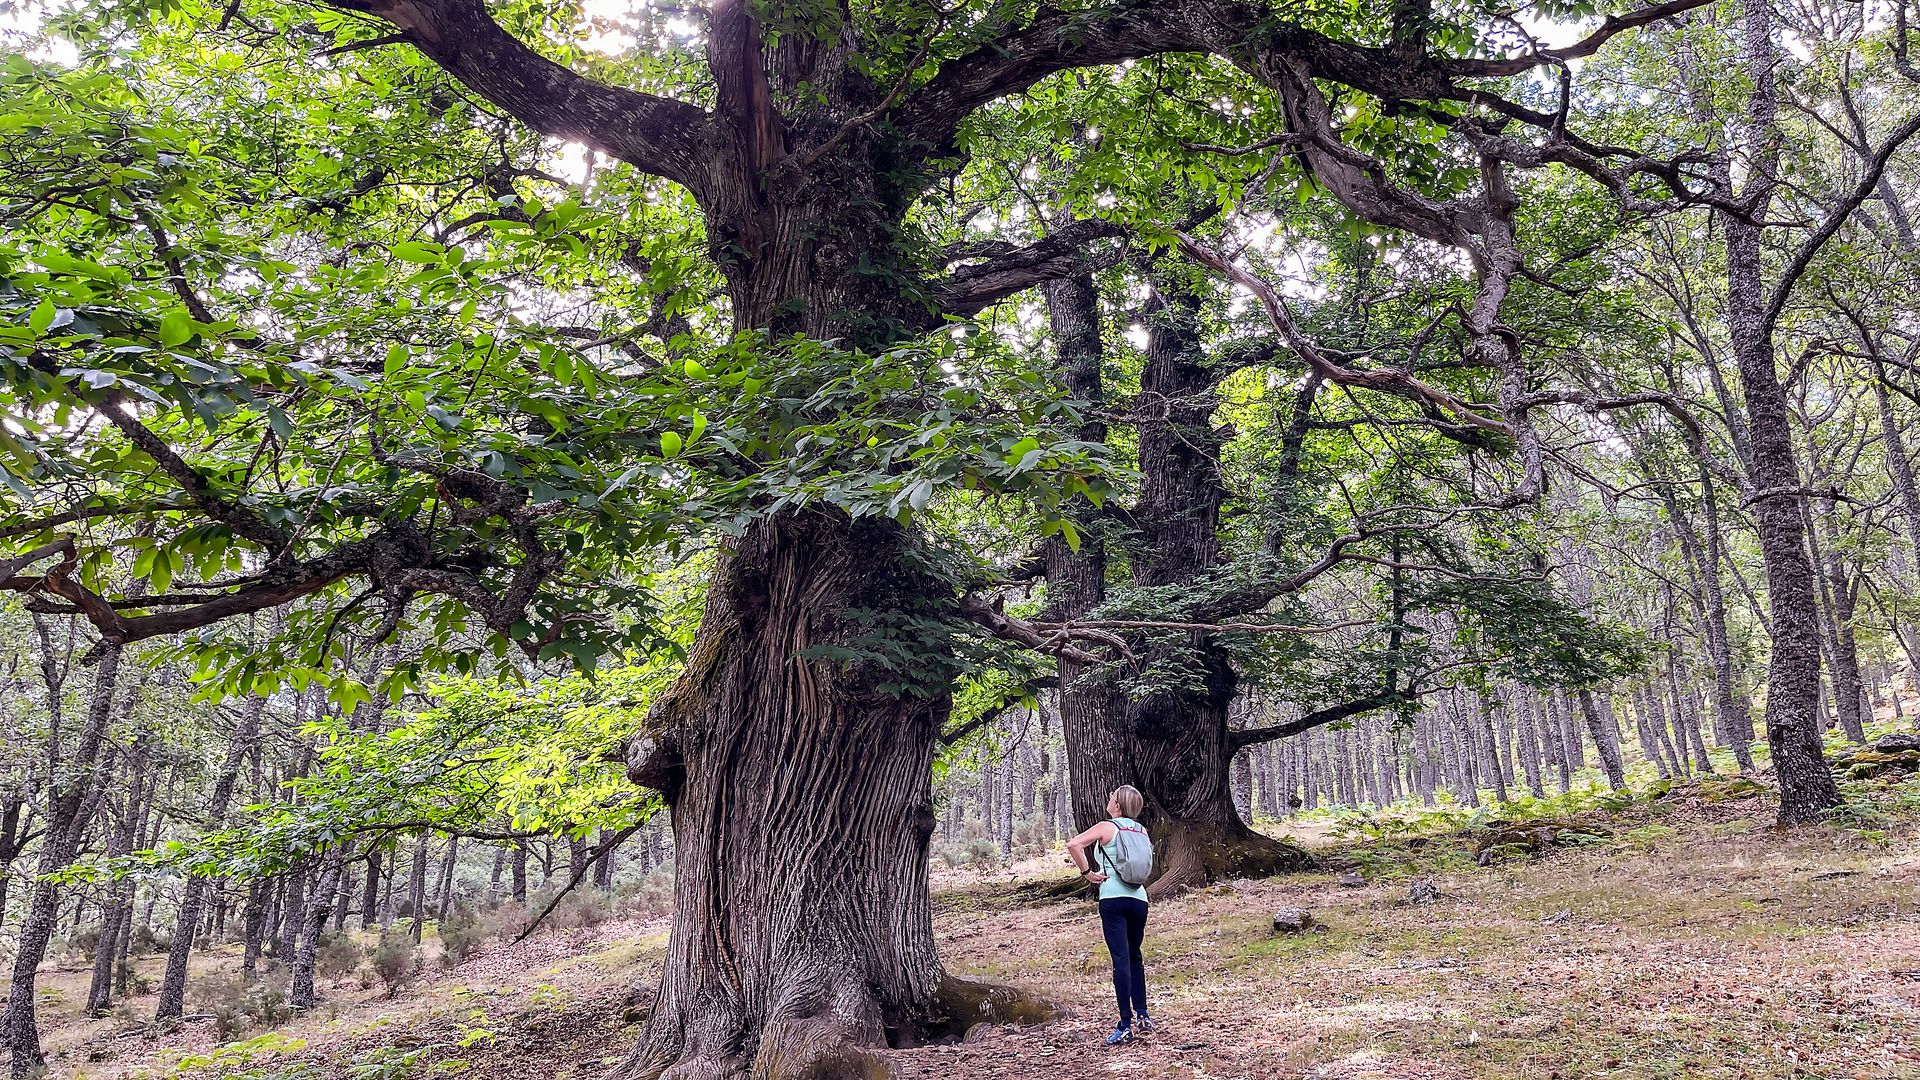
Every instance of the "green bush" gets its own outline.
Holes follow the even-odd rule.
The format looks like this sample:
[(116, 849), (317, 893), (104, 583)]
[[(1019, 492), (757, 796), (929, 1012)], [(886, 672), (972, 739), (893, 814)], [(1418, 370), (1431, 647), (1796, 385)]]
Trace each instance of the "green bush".
[(385, 987), (389, 998), (416, 977), (420, 967), (417, 948), (412, 940), (410, 930), (400, 925), (384, 931), (370, 958), (372, 968)]
[(263, 982), (243, 982), (235, 978), (202, 976), (190, 983), (191, 997), (197, 1010), (213, 1017), (217, 1033), (224, 1039), (229, 1039), (255, 1026), (274, 1026), (290, 1018), (293, 1013), (283, 989)]
[(337, 978), (353, 972), (359, 965), (362, 958), (362, 948), (345, 932), (325, 934), (321, 939), (316, 952), (316, 971), (321, 975)]
[(448, 967), (465, 961), (480, 949), (490, 938), (490, 926), (473, 907), (463, 900), (453, 905), (438, 925), (438, 934), (443, 946), (442, 960)]
[(597, 926), (610, 920), (614, 914), (612, 898), (610, 894), (583, 887), (568, 893), (547, 917), (544, 925), (555, 930), (581, 929)]

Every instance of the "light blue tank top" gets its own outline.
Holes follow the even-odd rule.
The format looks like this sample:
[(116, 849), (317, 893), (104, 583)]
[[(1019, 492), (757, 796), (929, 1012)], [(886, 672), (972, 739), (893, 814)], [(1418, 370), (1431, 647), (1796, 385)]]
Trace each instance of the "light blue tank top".
[[(1117, 850), (1117, 832), (1115, 841), (1097, 845), (1103, 857), (1098, 861), (1096, 868), (1106, 875), (1106, 880), (1099, 885), (1098, 899), (1126, 897), (1147, 901), (1146, 887), (1133, 885), (1122, 880), (1116, 871)], [(1144, 830), (1143, 826), (1133, 819), (1125, 817), (1111, 819), (1116, 825)]]

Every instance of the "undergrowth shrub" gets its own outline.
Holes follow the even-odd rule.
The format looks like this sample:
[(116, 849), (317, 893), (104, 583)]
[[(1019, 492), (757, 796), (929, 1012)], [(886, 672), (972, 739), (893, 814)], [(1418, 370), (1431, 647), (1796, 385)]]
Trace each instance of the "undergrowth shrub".
[(448, 966), (454, 966), (470, 958), (489, 940), (489, 927), (475, 908), (464, 901), (457, 901), (438, 924), (438, 935), (442, 943), (442, 962)]
[(640, 879), (623, 883), (614, 890), (616, 908), (623, 914), (637, 916), (658, 916), (670, 913), (673, 899), (674, 877), (672, 868), (670, 864), (657, 867)]
[(244, 982), (236, 977), (216, 977), (200, 976), (190, 984), (190, 998), (196, 1010), (213, 1017), (217, 1034), (225, 1040), (257, 1026), (273, 1027), (292, 1017), (294, 1013), (282, 988), (260, 981)]
[(359, 965), (362, 958), (362, 948), (345, 932), (323, 934), (316, 951), (316, 971), (322, 975), (336, 978), (352, 973)]
[(614, 915), (613, 897), (609, 894), (588, 888), (578, 888), (564, 896), (547, 916), (543, 925), (555, 930), (583, 929), (598, 926), (612, 919)]
[(102, 929), (96, 926), (75, 931), (62, 941), (60, 949), (76, 956), (92, 957), (98, 949), (102, 935)]
[(411, 937), (410, 929), (399, 924), (384, 931), (370, 957), (370, 965), (384, 986), (389, 997), (393, 996), (404, 986), (416, 978), (420, 968), (418, 951)]

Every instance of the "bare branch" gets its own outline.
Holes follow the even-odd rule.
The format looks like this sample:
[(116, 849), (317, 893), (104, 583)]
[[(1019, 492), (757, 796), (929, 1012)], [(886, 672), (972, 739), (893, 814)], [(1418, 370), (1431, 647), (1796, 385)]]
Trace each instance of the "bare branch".
[(1708, 4), (1712, 0), (1668, 0), (1665, 2), (1624, 15), (1607, 16), (1598, 29), (1574, 44), (1558, 48), (1540, 50), (1523, 56), (1499, 59), (1462, 59), (1442, 61), (1441, 65), (1448, 74), (1458, 77), (1498, 77), (1516, 75), (1547, 65), (1564, 65), (1569, 61), (1594, 55), (1612, 38), (1623, 32), (1673, 17)]
[(1407, 372), (1389, 369), (1365, 370), (1344, 366), (1327, 357), (1310, 337), (1297, 327), (1280, 296), (1264, 281), (1183, 233), (1178, 234), (1181, 252), (1255, 293), (1282, 342), (1324, 380), (1339, 385), (1372, 389), (1436, 407), (1461, 419), (1466, 425), (1508, 437), (1513, 433), (1506, 423), (1486, 415), (1446, 391), (1419, 380)]
[(1230, 737), (1235, 749), (1291, 736), (1369, 712), (1411, 704), (1419, 699), (1414, 692), (1384, 691), (1312, 711), (1294, 720), (1275, 725), (1233, 732)]
[(1845, 225), (1859, 207), (1872, 197), (1892, 157), (1907, 141), (1920, 132), (1920, 113), (1915, 113), (1886, 138), (1867, 163), (1865, 170), (1853, 189), (1839, 204), (1831, 209), (1818, 229), (1796, 250), (1776, 281), (1773, 293), (1763, 315), (1760, 334), (1770, 336), (1794, 289), (1816, 255)]

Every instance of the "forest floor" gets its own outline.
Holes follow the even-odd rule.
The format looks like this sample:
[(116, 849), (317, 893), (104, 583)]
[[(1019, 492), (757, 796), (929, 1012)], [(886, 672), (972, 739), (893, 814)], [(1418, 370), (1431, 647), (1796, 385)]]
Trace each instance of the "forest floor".
[[(1741, 781), (1709, 780), (1562, 818), (1555, 844), (1496, 848), (1482, 866), (1474, 854), (1490, 837), (1485, 819), (1461, 830), (1458, 815), (1352, 816), (1299, 837), (1323, 860), (1324, 872), (1218, 885), (1153, 906), (1146, 953), (1158, 1033), (1115, 1051), (1096, 1045), (1111, 1023), (1107, 963), (1092, 910), (1083, 902), (1034, 900), (1026, 884), (1063, 878), (1054, 860), (989, 875), (944, 870), (937, 876), (936, 934), (949, 969), (1013, 982), (1060, 1003), (1064, 1018), (1037, 1027), (977, 1029), (965, 1043), (893, 1052), (903, 1077), (1023, 1080), (1130, 1077), (1356, 1080), (1363, 1078), (1920, 1078), (1920, 776), (1855, 792), (1850, 823), (1780, 833), (1770, 826), (1769, 803)], [(597, 1077), (629, 1044), (662, 956), (667, 923), (629, 920), (493, 946), (457, 968), (436, 964), (394, 997), (350, 981), (333, 987), (323, 1008), (277, 1028), (221, 1038), (212, 1019), (156, 1034), (124, 1017), (150, 1013), (151, 999), (134, 999), (120, 1019), (81, 1020), (71, 1004), (86, 988), (77, 962), (42, 979), (52, 1076), (103, 1078), (238, 1076), (264, 1080), (377, 1080), (459, 1074), (484, 1079)], [(1309, 908), (1324, 930), (1274, 936), (1271, 915), (1281, 906)], [(214, 951), (201, 980), (217, 988), (237, 957)], [(1441, 896), (1430, 905), (1409, 902), (1410, 883), (1430, 879)], [(163, 957), (141, 961), (155, 982)]]

